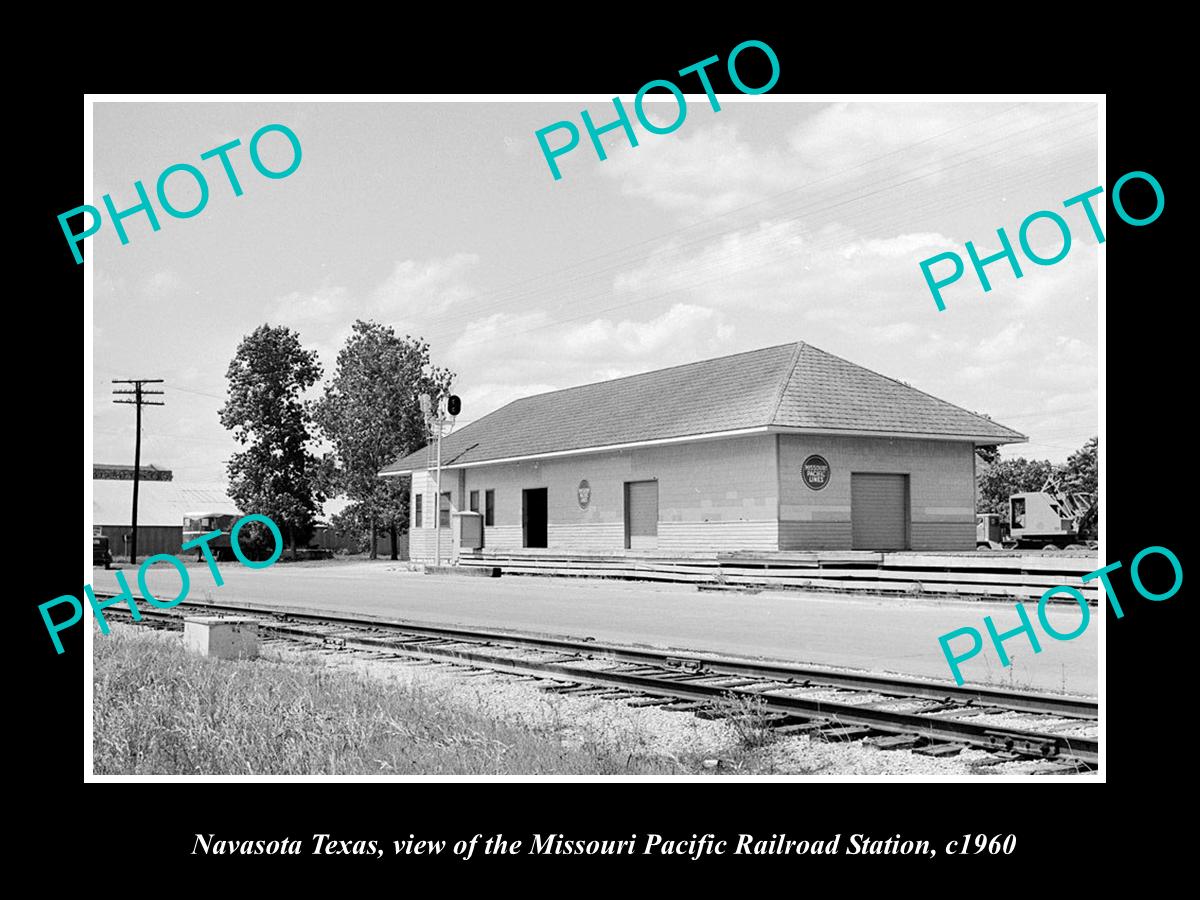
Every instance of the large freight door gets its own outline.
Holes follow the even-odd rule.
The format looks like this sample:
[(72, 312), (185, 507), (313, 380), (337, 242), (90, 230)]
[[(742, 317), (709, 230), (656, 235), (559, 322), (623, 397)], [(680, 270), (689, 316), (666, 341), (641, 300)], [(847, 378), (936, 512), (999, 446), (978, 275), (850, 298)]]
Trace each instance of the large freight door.
[(658, 499), (658, 481), (640, 481), (625, 483), (625, 545), (627, 549), (655, 549), (657, 545)]
[(908, 475), (865, 473), (851, 473), (851, 488), (852, 548), (858, 550), (897, 550), (908, 549), (909, 495)]

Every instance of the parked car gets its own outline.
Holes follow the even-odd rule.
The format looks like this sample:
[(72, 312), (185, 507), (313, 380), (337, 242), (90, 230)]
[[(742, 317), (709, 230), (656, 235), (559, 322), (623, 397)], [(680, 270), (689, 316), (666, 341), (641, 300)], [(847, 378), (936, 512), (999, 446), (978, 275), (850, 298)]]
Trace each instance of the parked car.
[(103, 535), (93, 535), (93, 566), (103, 565), (104, 569), (108, 570), (113, 559), (110, 549), (109, 538)]

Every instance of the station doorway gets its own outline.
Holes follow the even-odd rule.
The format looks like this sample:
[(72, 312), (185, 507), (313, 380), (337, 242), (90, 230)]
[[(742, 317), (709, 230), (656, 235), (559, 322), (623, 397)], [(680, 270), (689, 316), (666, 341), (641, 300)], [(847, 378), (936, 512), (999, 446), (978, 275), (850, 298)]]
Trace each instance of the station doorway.
[(537, 488), (535, 489), (524, 489), (522, 493), (522, 512), (523, 546), (527, 548), (548, 548), (548, 488)]

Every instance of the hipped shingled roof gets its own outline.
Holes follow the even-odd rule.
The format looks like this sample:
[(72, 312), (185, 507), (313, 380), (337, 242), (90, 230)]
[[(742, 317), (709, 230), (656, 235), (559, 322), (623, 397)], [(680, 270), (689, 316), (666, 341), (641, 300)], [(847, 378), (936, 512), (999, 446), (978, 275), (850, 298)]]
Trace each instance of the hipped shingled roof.
[[(869, 433), (956, 438), (982, 445), (1025, 441), (1025, 435), (800, 341), (528, 397), (513, 402), (442, 439), (442, 462), (444, 467), (734, 431), (757, 428), (802, 429), (825, 433)], [(427, 450), (423, 448), (388, 465), (380, 474), (395, 475), (428, 468)]]

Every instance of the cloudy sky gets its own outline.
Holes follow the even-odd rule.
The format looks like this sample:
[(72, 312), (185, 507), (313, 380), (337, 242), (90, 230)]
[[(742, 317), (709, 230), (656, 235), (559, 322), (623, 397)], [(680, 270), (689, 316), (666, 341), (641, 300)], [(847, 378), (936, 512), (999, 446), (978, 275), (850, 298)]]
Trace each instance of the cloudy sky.
[[(121, 246), (110, 222), (86, 244), (94, 259), (94, 459), (103, 462), (132, 462), (133, 410), (112, 403), (111, 378), (164, 377), (166, 406), (145, 413), (143, 461), (174, 469), (178, 480), (220, 482), (234, 443), (218, 422), (226, 368), (241, 337), (263, 322), (293, 326), (330, 369), (354, 319), (368, 317), (429, 340), (435, 361), (456, 371), (464, 424), (524, 395), (800, 339), (1004, 423), (1031, 436), (1005, 453), (1061, 460), (1097, 431), (1098, 247), (1079, 208), (1063, 212), (1076, 236), (1067, 259), (1048, 267), (1025, 264), (1019, 281), (1004, 261), (987, 267), (994, 289), (985, 295), (971, 272), (943, 293), (949, 309), (937, 312), (918, 261), (973, 240), (983, 255), (1000, 249), (995, 229), (1005, 225), (1015, 247), (1022, 219), (1098, 185), (1095, 104), (991, 102), (944, 104), (805, 103), (723, 96), (717, 113), (700, 94), (677, 132), (659, 136), (640, 131), (636, 149), (617, 131), (603, 136), (609, 159), (600, 162), (587, 142), (558, 159), (563, 179), (554, 181), (534, 137), (538, 129), (589, 108), (598, 124), (609, 120), (604, 100), (546, 103), (97, 103), (94, 112), (94, 206), (109, 192), (119, 210), (137, 203), (132, 183), (140, 178), (149, 190), (167, 165), (188, 161), (209, 175), (209, 205), (193, 219), (161, 218), (155, 233), (141, 214), (125, 220), (131, 243)], [(268, 122), (292, 127), (304, 147), (301, 166), (288, 178), (268, 181), (252, 168), (246, 146), (252, 133)], [(200, 153), (236, 138), (243, 142), (230, 156), (245, 193), (235, 198), (217, 160), (200, 162)], [(1043, 220), (1029, 232), (1034, 251), (1052, 257), (1062, 244), (1056, 228)], [(274, 133), (261, 144), (266, 164), (281, 169), (290, 160), (286, 139)], [(169, 197), (182, 209), (194, 204), (186, 176), (172, 176)], [(648, 106), (661, 124), (674, 120), (674, 103)]]

